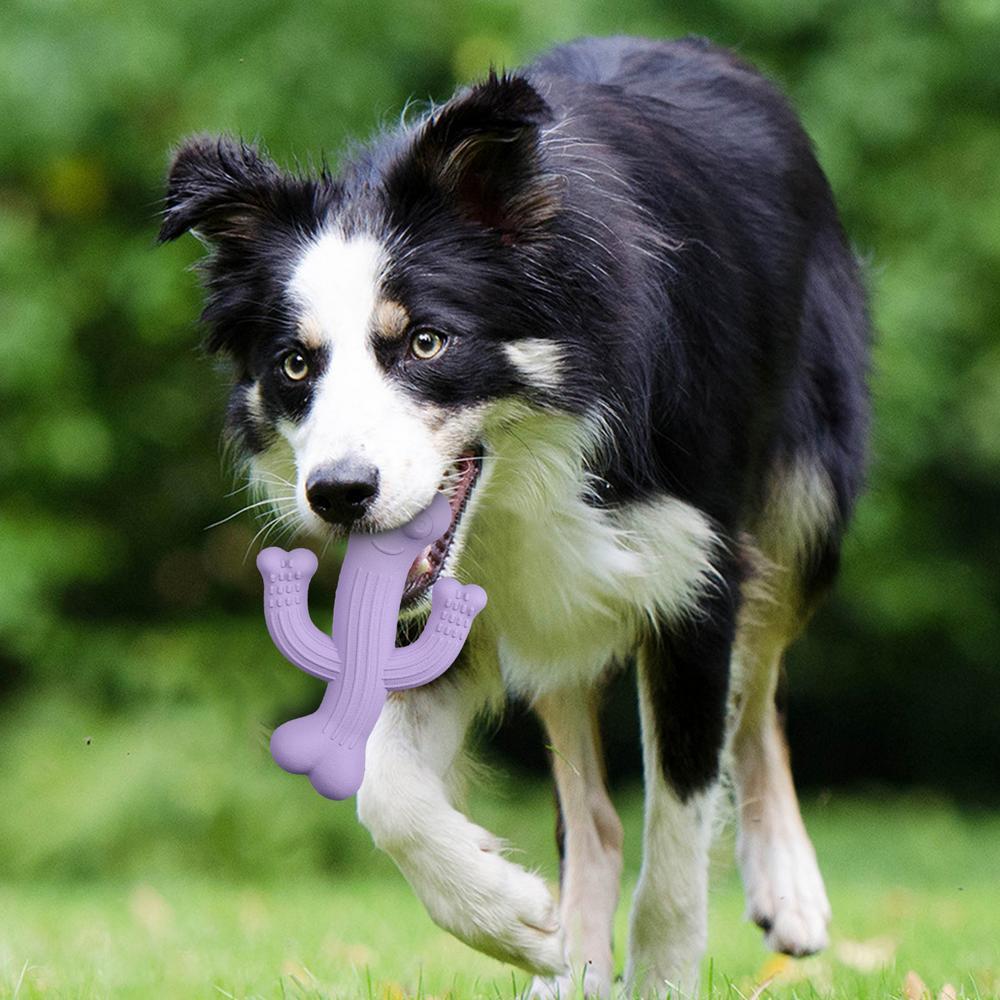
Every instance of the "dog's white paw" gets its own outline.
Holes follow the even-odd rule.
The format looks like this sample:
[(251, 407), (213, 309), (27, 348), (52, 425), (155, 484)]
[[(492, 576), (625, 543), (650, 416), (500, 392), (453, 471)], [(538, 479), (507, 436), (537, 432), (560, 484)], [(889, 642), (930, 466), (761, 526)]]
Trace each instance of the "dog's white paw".
[[(499, 959), (519, 966), (531, 972), (552, 974), (562, 972), (566, 965), (563, 936), (556, 905), (546, 885), (540, 877), (497, 857), (503, 868), (495, 873), (489, 900), (484, 899), (474, 916), (472, 932), (467, 939), (469, 944)], [(449, 928), (460, 937), (465, 937), (461, 926)]]
[(755, 835), (741, 835), (739, 848), (740, 864), (746, 891), (747, 916), (765, 931), (765, 944), (771, 950), (795, 956), (809, 955), (828, 946), (828, 927), (831, 911), (812, 845), (804, 833), (781, 840)]
[(765, 944), (770, 950), (796, 956), (808, 955), (825, 949), (829, 942), (827, 929), (829, 917), (821, 904), (813, 900), (797, 900), (789, 905), (786, 901), (779, 901), (771, 927), (765, 934)]
[(435, 923), (478, 950), (533, 973), (556, 975), (566, 972), (564, 941), (556, 903), (542, 878), (508, 861), (497, 851), (492, 837), (481, 829), (466, 857), (453, 856), (450, 864), (442, 867), (440, 858), (431, 863), (426, 859), (395, 857), (398, 864), (423, 901)]

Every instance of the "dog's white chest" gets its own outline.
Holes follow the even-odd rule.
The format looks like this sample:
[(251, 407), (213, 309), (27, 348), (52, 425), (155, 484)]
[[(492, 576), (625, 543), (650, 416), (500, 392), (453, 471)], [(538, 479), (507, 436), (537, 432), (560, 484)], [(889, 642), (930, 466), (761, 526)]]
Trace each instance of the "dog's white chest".
[(500, 665), (507, 686), (530, 696), (575, 682), (589, 683), (616, 657), (626, 656), (637, 640), (637, 617), (624, 594), (618, 592), (616, 582), (629, 554), (621, 551), (600, 527), (596, 517), (591, 524), (571, 520), (562, 512), (536, 523), (498, 515), (496, 556), (488, 565), (490, 608)]
[(491, 490), (472, 524), (467, 546), (469, 577), (486, 587), (490, 601), (485, 612), (496, 638), (498, 658), (506, 687), (529, 697), (574, 684), (589, 684), (614, 661), (630, 656), (646, 629), (689, 609), (712, 575), (711, 556), (717, 539), (706, 519), (692, 507), (670, 498), (634, 504), (613, 511), (591, 508), (574, 492), (564, 494), (535, 512), (518, 503), (508, 505)]

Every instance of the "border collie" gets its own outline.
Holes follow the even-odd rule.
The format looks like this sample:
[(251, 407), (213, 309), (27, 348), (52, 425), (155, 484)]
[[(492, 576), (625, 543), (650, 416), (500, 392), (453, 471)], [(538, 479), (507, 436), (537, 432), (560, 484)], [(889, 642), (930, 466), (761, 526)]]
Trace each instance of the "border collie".
[[(830, 910), (812, 846), (801, 821), (775, 698), (783, 655), (835, 575), (841, 539), (861, 484), (867, 423), (868, 325), (864, 291), (829, 188), (797, 117), (775, 87), (739, 58), (702, 40), (659, 41), (618, 37), (582, 40), (555, 48), (524, 69), (489, 77), (352, 153), (340, 175), (284, 173), (256, 147), (228, 138), (195, 137), (179, 148), (170, 172), (161, 240), (193, 231), (211, 248), (205, 266), (207, 347), (230, 358), (235, 377), (227, 428), (284, 521), (322, 538), (397, 527), (427, 505), (440, 487), (450, 495), (454, 521), (444, 544), (426, 552), (412, 568), (403, 607), (414, 620), (428, 609), (428, 590), (442, 572), (481, 583), (490, 597), (460, 662), (431, 686), (391, 695), (370, 742), (357, 813), (377, 844), (391, 855), (437, 924), (477, 949), (536, 973), (534, 995), (607, 994), (613, 986), (612, 923), (620, 888), (622, 829), (605, 787), (596, 711), (603, 680), (634, 658), (637, 666), (646, 789), (643, 862), (631, 910), (626, 980), (631, 991), (696, 990), (706, 934), (708, 852), (722, 773), (731, 775), (740, 824), (736, 848), (749, 910), (771, 949), (801, 955), (824, 947)], [(462, 814), (456, 790), (465, 733), (473, 719), (513, 695), (528, 699), (548, 732), (560, 812), (561, 890), (557, 905), (541, 877), (510, 861), (500, 840)]]

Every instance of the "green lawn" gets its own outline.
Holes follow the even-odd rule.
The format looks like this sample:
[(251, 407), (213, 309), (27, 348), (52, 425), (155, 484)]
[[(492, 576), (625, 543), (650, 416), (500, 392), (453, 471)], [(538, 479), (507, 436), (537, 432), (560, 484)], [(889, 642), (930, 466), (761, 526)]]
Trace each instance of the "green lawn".
[[(188, 874), (162, 866), (115, 880), (13, 881), (0, 888), (0, 996), (93, 997), (512, 997), (525, 990), (527, 976), (474, 953), (434, 927), (391, 864), (375, 851), (361, 853), (350, 869), (278, 880), (272, 872), (259, 881)], [(1000, 996), (1000, 816), (965, 815), (934, 799), (842, 799), (835, 797), (809, 804), (807, 816), (827, 879), (835, 915), (832, 946), (825, 955), (800, 961), (774, 959), (764, 952), (757, 929), (742, 922), (739, 883), (731, 864), (732, 829), (722, 833), (713, 883), (710, 954), (704, 973), (714, 996), (750, 998), (760, 980), (776, 974), (764, 997), (907, 997), (920, 995), (903, 982), (912, 969), (937, 997), (946, 983), (961, 997)], [(556, 864), (550, 838), (552, 816), (548, 791), (533, 787), (529, 796), (507, 794), (474, 802), (473, 814), (526, 849), (524, 856), (551, 876)], [(635, 793), (619, 796), (627, 833), (626, 880), (634, 882), (640, 847), (640, 805)], [(625, 937), (626, 906), (621, 905), (616, 938), (619, 962)]]

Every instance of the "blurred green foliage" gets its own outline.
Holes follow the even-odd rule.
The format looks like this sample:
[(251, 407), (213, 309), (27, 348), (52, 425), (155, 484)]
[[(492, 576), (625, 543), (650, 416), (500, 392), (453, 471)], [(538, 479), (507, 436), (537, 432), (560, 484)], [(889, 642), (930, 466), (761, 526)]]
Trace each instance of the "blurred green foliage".
[[(115, 812), (118, 841), (61, 841), (79, 873), (102, 865), (101, 851), (140, 851), (128, 830), (152, 809), (164, 823), (207, 831), (241, 821), (235, 803), (257, 732), (315, 698), (315, 685), (280, 665), (260, 625), (250, 515), (204, 530), (246, 502), (232, 488), (217, 446), (226, 382), (199, 354), (194, 324), (200, 297), (188, 267), (200, 254), (194, 240), (153, 248), (169, 147), (191, 131), (226, 131), (263, 138), (281, 163), (335, 161), (347, 141), (395, 120), (409, 100), (439, 99), (492, 63), (513, 66), (554, 42), (587, 33), (706, 34), (757, 62), (786, 88), (803, 117), (839, 197), (848, 231), (869, 265), (878, 338), (873, 376), (876, 411), (871, 488), (859, 512), (838, 593), (793, 659), (791, 731), (799, 772), (811, 781), (884, 780), (942, 785), (975, 796), (995, 795), (1000, 752), (995, 733), (1000, 697), (1000, 337), (1000, 4), (998, 0), (766, 2), (762, 0), (585, 0), (386, 0), (379, 4), (216, 0), (167, 4), (9, 0), (0, 9), (0, 478), (2, 482), (0, 624), (0, 768), (39, 807), (54, 771), (79, 777), (77, 796), (26, 817), (0, 816), (0, 845), (14, 823), (40, 823), (36, 862), (52, 862), (46, 838), (97, 809)], [(174, 767), (182, 756), (204, 762), (204, 770)]]

